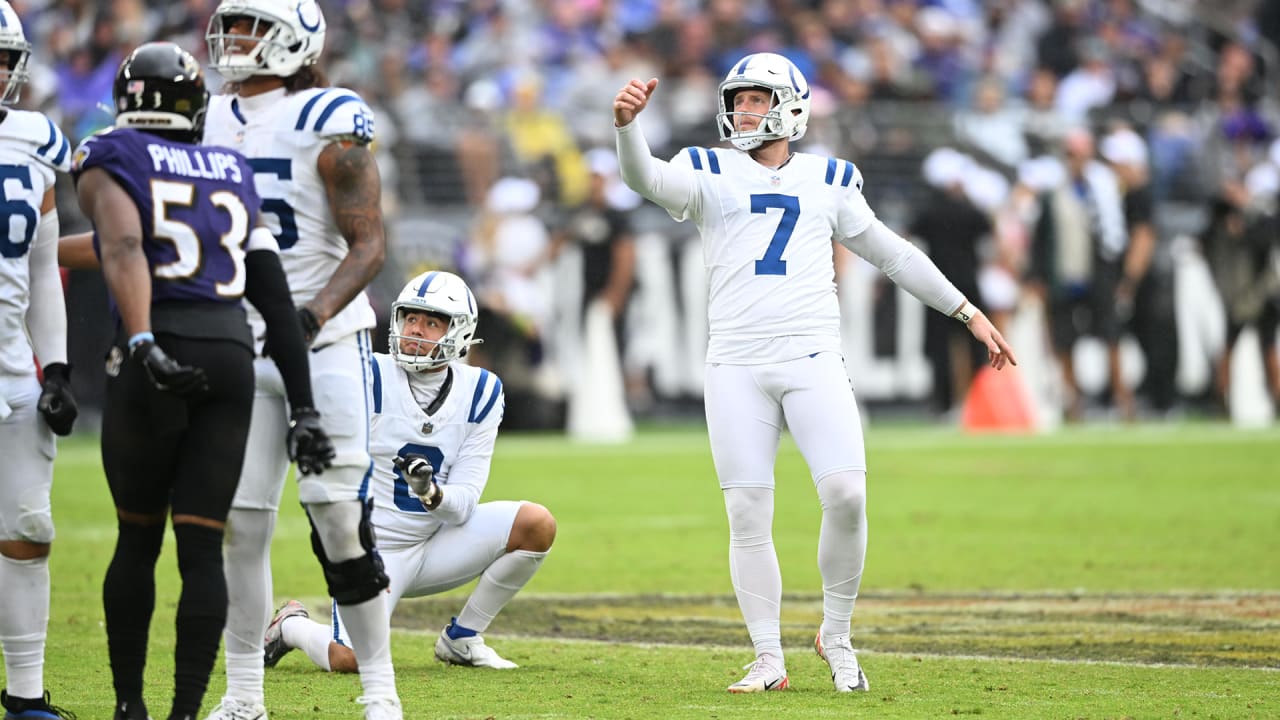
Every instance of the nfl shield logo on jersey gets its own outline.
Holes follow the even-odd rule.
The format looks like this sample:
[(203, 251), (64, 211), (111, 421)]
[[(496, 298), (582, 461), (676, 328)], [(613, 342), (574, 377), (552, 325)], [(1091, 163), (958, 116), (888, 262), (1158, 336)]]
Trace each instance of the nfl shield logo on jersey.
[(423, 424), (420, 431), (424, 434), (430, 434), (434, 431), (434, 427), (433, 423), (428, 421)]

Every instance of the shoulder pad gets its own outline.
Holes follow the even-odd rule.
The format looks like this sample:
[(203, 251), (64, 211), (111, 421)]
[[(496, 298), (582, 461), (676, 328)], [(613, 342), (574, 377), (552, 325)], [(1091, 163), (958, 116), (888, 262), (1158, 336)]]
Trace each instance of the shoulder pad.
[(852, 187), (860, 192), (863, 185), (863, 178), (861, 173), (852, 162), (835, 158), (827, 158), (824, 182), (829, 185), (844, 187)]
[(374, 114), (366, 103), (353, 91), (343, 88), (324, 88), (307, 91), (294, 125), (294, 130), (314, 132), (321, 137), (349, 137), (364, 144), (374, 141)]
[(60, 129), (47, 116), (39, 112), (9, 109), (6, 126), (9, 136), (30, 147), (32, 155), (43, 164), (62, 172), (70, 172), (71, 151), (69, 141)]
[[(484, 421), (496, 407), (500, 417), (504, 409), (505, 401), (500, 402), (503, 396), (502, 383), (497, 375), (485, 369), (473, 368), (474, 388), (469, 402), (468, 423), (479, 423)], [(471, 367), (455, 365), (455, 372), (460, 367)]]

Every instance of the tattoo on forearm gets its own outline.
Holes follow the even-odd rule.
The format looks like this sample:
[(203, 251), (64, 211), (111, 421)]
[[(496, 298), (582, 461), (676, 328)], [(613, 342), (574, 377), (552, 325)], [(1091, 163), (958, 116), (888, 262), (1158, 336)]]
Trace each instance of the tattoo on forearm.
[(319, 170), (325, 180), (327, 196), (334, 221), (349, 245), (348, 253), (324, 288), (311, 303), (326, 319), (341, 310), (370, 282), (380, 269), (385, 255), (385, 241), (381, 207), (381, 185), (377, 166), (367, 146), (339, 142), (332, 144), (320, 154)]

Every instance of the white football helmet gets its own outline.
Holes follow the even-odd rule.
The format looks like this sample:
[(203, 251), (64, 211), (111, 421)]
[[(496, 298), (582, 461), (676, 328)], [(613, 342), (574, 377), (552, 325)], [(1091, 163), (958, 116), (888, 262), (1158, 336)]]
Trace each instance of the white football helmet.
[[(324, 46), (326, 23), (322, 12), (315, 0), (221, 0), (210, 20), (206, 32), (209, 57), (213, 67), (228, 81), (239, 82), (258, 75), (287, 77), (318, 61)], [(254, 22), (251, 32), (244, 35), (231, 32), (233, 23), (239, 18), (248, 18)]]
[(7, 77), (0, 98), (0, 105), (10, 105), (19, 101), (22, 89), (31, 78), (27, 67), (32, 45), (27, 41), (19, 18), (9, 3), (4, 0), (0, 0), (0, 49), (9, 53), (7, 66), (0, 66), (0, 72), (7, 70)]
[[(482, 341), (474, 339), (477, 323), (477, 305), (474, 296), (464, 281), (457, 275), (442, 271), (429, 271), (414, 278), (405, 286), (392, 305), (389, 338), (390, 353), (399, 365), (410, 372), (419, 372), (441, 368), (456, 359), (465, 356), (469, 347)], [(403, 318), (406, 311), (419, 311), (443, 315), (449, 318), (449, 326), (443, 337), (435, 342), (402, 334)], [(426, 352), (404, 352), (401, 347), (401, 338), (410, 340), (421, 348), (429, 348)]]
[[(744, 57), (736, 63), (719, 86), (717, 123), (721, 140), (727, 140), (741, 150), (749, 150), (759, 147), (764, 141), (785, 138), (795, 142), (805, 134), (810, 113), (810, 87), (799, 69), (786, 57), (773, 53), (755, 53)], [(734, 112), (733, 95), (738, 91), (747, 88), (761, 89), (772, 93), (771, 110), (765, 115)], [(736, 121), (737, 115), (750, 115), (761, 118), (761, 123), (753, 130), (738, 131)]]

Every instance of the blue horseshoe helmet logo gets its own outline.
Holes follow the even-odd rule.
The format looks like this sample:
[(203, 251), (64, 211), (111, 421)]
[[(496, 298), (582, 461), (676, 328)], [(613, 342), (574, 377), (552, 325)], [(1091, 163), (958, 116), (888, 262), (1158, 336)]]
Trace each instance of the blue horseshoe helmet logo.
[[(297, 13), (299, 21), (302, 27), (309, 32), (314, 32), (318, 31), (321, 25), (323, 16), (321, 14), (318, 7), (315, 2), (301, 2), (297, 8)], [(315, 9), (315, 18), (313, 22), (309, 23), (303, 13), (303, 7), (310, 7)]]

